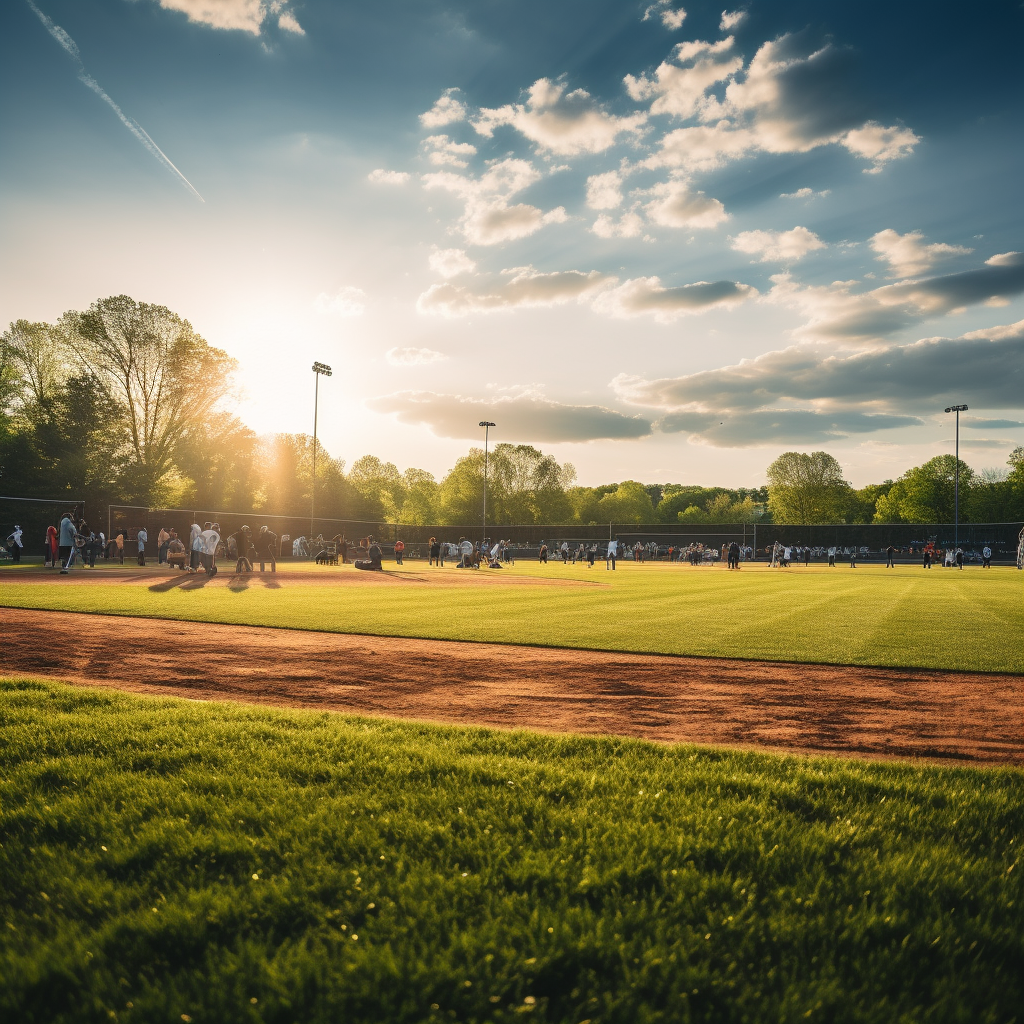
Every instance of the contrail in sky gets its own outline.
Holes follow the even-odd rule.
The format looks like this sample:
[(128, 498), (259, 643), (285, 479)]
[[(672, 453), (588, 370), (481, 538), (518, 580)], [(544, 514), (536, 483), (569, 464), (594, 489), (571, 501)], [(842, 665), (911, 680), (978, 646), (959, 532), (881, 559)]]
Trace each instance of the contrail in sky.
[(79, 80), (106, 102), (126, 127), (159, 162), (172, 171), (196, 198), (205, 203), (204, 199), (148, 134), (136, 121), (125, 114), (118, 105), (86, 70), (82, 61), (79, 49), (74, 41), (64, 29), (57, 25), (37, 7), (33, 0), (25, 0), (49, 33), (73, 59), (77, 66)]

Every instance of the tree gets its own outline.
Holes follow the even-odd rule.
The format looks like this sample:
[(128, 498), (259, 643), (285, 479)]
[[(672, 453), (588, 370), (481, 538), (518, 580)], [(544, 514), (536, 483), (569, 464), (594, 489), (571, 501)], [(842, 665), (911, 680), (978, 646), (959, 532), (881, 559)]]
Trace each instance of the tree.
[(31, 322), (21, 319), (12, 323), (2, 337), (0, 344), (6, 353), (5, 362), (9, 361), (7, 373), (20, 381), (17, 392), (24, 396), (23, 410), (32, 421), (39, 415), (46, 401), (53, 398), (62, 384), (71, 374), (69, 368), (69, 353), (62, 334), (47, 323)]
[(642, 483), (634, 481), (624, 481), (618, 485), (617, 489), (601, 498), (597, 504), (598, 522), (603, 523), (644, 524), (654, 522), (654, 509), (649, 493)]
[(221, 350), (211, 347), (188, 323), (165, 307), (141, 303), (123, 295), (95, 301), (85, 313), (67, 313), (60, 324), (69, 337), (73, 336), (120, 413), (125, 426), (129, 465), (124, 483), (131, 499), (155, 498), (160, 483), (172, 467), (177, 447), (191, 426), (206, 421), (230, 392), (236, 363)]
[(400, 514), (408, 493), (407, 485), (395, 463), (382, 462), (377, 456), (368, 455), (360, 458), (353, 465), (348, 479), (365, 501), (368, 514), (367, 518), (393, 524), (399, 522)]
[(824, 452), (814, 452), (809, 455), (795, 452), (787, 452), (777, 458), (768, 468), (768, 504), (775, 522), (782, 524), (843, 523), (852, 498), (852, 487), (843, 477), (841, 466), (833, 456)]
[[(879, 497), (873, 521), (879, 523), (950, 523), (954, 521), (954, 498), (957, 461), (954, 455), (941, 455), (933, 458), (924, 464), (909, 470), (894, 483), (887, 493)], [(959, 467), (961, 520), (965, 521), (975, 472), (961, 460)]]

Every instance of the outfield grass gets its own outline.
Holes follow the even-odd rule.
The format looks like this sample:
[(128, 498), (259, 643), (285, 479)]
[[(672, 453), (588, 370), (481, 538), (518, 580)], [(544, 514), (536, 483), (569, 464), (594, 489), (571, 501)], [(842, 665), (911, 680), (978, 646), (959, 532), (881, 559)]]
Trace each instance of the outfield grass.
[[(268, 589), (259, 578), (235, 587), (154, 590), (139, 582), (77, 586), (55, 577), (51, 585), (18, 584), (18, 570), (0, 571), (0, 605), (187, 619), (381, 635), (470, 640), (642, 652), (868, 665), (1024, 673), (1024, 576), (1012, 568), (958, 571), (904, 566), (888, 571), (879, 565), (781, 570), (749, 565), (738, 573), (718, 568), (622, 563), (615, 573), (596, 567), (527, 564), (503, 570), (501, 578), (541, 576), (590, 581), (608, 586), (548, 587), (497, 584), (440, 588), (410, 582), (388, 586), (364, 580), (332, 587), (289, 579), (287, 568), (278, 574), (279, 589)], [(359, 576), (351, 567), (318, 569), (326, 582), (339, 573)], [(400, 579), (428, 571), (421, 563), (396, 572)], [(462, 575), (458, 569), (433, 570), (441, 578)]]
[(1019, 771), (954, 769), (772, 756), (615, 740), (502, 733), (138, 697), (40, 682), (0, 680), (0, 978), (0, 1019), (15, 1022), (323, 1022), (520, 1021), (610, 1024), (699, 1021), (957, 1022), (991, 1024), (1020, 1020), (1024, 1000), (1024, 911), (1019, 848), (1024, 829), (1024, 776)]

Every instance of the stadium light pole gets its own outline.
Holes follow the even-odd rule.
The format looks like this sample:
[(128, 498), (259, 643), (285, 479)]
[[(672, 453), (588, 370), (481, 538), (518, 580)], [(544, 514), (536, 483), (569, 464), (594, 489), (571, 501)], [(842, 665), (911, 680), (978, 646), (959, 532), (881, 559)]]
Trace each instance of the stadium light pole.
[(486, 512), (487, 490), (488, 448), (489, 427), (496, 426), (495, 422), (487, 421), (480, 421), (479, 426), (485, 428), (485, 454), (483, 498), (482, 531), (481, 550), (482, 552), (486, 539)]
[(963, 411), (968, 411), (968, 406), (964, 404), (948, 407), (944, 410), (947, 414), (951, 412), (956, 413), (955, 446), (955, 537), (954, 543), (955, 548), (959, 548), (958, 537), (958, 503), (959, 481), (959, 414)]
[(311, 516), (310, 539), (312, 539), (314, 530), (315, 510), (316, 458), (317, 452), (318, 387), (319, 375), (332, 376), (332, 367), (316, 360), (312, 366), (315, 378), (314, 419), (311, 494)]

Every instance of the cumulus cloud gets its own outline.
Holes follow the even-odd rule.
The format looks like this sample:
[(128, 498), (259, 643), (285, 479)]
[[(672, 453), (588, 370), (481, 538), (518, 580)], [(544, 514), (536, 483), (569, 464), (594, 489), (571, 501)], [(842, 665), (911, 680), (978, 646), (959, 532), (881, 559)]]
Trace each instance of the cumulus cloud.
[(678, 30), (686, 19), (687, 13), (684, 8), (672, 9), (671, 0), (657, 0), (659, 1), (649, 6), (645, 11), (642, 21), (647, 21), (657, 17), (661, 20), (663, 26), (671, 31)]
[(617, 318), (630, 318), (643, 315), (653, 315), (658, 322), (667, 323), (685, 315), (695, 314), (718, 308), (732, 308), (759, 293), (753, 287), (729, 281), (701, 282), (673, 287), (665, 287), (658, 276), (630, 279), (620, 285), (598, 292), (593, 303), (594, 311)]
[(722, 32), (729, 32), (740, 26), (747, 19), (747, 11), (743, 10), (739, 10), (732, 12), (722, 11), (719, 27)]
[(583, 89), (568, 91), (565, 82), (541, 78), (528, 89), (528, 98), (526, 104), (510, 104), (494, 109), (482, 108), (473, 124), (479, 134), (489, 138), (498, 126), (510, 125), (541, 148), (562, 155), (601, 152), (611, 147), (621, 135), (634, 133), (645, 123), (646, 115), (641, 113), (619, 117), (609, 113)]
[(872, 236), (869, 244), (878, 255), (877, 259), (889, 263), (893, 277), (915, 277), (928, 271), (936, 263), (953, 256), (969, 254), (974, 249), (942, 243), (925, 244), (923, 232), (915, 231), (902, 235), (892, 229), (885, 229)]
[(650, 109), (652, 114), (668, 114), (683, 118), (691, 117), (702, 107), (707, 90), (718, 83), (729, 79), (744, 66), (742, 57), (730, 54), (734, 41), (731, 36), (716, 43), (697, 41), (680, 43), (674, 48), (670, 57), (655, 70), (653, 77), (626, 75), (623, 81), (630, 97), (638, 101), (653, 99)]
[(620, 175), (616, 170), (588, 177), (586, 185), (586, 203), (592, 209), (612, 209), (617, 207), (621, 204), (623, 197), (621, 190), (622, 180)]
[(1013, 266), (1018, 264), (1024, 254), (1014, 251), (994, 255), (985, 261), (986, 265), (993, 266)]
[(831, 190), (828, 189), (819, 191), (815, 191), (808, 187), (802, 187), (794, 192), (780, 194), (780, 198), (793, 199), (800, 199), (823, 198), (831, 194)]
[(513, 269), (505, 272), (506, 280), (499, 283), (478, 283), (475, 287), (456, 285), (449, 283), (433, 285), (418, 298), (417, 308), (420, 312), (451, 317), (459, 317), (475, 313), (507, 310), (515, 308), (558, 305), (588, 297), (597, 289), (616, 280), (595, 270), (588, 273), (572, 270), (547, 273), (540, 272), (531, 267)]
[(854, 292), (857, 281), (838, 281), (826, 286), (804, 286), (797, 283), (787, 273), (772, 277), (774, 285), (764, 300), (799, 310), (807, 317), (807, 323), (794, 333), (801, 338), (838, 341), (858, 345), (881, 344), (887, 336), (913, 323), (982, 302), (998, 306), (1024, 291), (1024, 256), (1016, 255), (1001, 263), (959, 273), (889, 284), (866, 292)]
[(654, 186), (648, 193), (656, 197), (645, 206), (647, 216), (655, 223), (665, 226), (694, 229), (712, 229), (729, 218), (723, 204), (719, 200), (707, 197), (703, 192), (692, 192), (686, 180), (672, 180)]
[(416, 347), (396, 347), (389, 350), (386, 354), (387, 361), (394, 366), (413, 366), (426, 365), (447, 360), (449, 357), (443, 353), (428, 348)]
[(565, 404), (532, 394), (506, 396), (488, 400), (423, 391), (407, 391), (371, 399), (367, 403), (370, 408), (381, 413), (395, 414), (400, 422), (427, 427), (439, 437), (478, 440), (480, 419), (497, 421), (502, 436), (525, 442), (544, 442), (551, 443), (640, 438), (651, 433), (650, 421), (642, 416), (631, 416), (602, 406)]
[(314, 301), (314, 306), (320, 313), (327, 313), (342, 317), (353, 317), (360, 316), (365, 312), (367, 296), (363, 290), (352, 286), (339, 287), (334, 293), (320, 292)]
[(734, 250), (757, 256), (760, 262), (793, 262), (799, 260), (809, 252), (826, 247), (825, 243), (813, 232), (802, 226), (797, 226), (787, 231), (752, 230), (740, 233), (731, 240), (731, 245)]
[(435, 246), (428, 259), (430, 268), (444, 278), (448, 279), (474, 271), (477, 265), (463, 250), (455, 248), (439, 249)]
[[(654, 78), (626, 81), (634, 99), (657, 93), (653, 107), (684, 118), (696, 116), (701, 125), (673, 130), (662, 137), (659, 150), (646, 161), (646, 166), (699, 170), (709, 169), (757, 152), (786, 153), (806, 152), (827, 144), (839, 144), (872, 163), (872, 172), (911, 153), (919, 138), (908, 128), (867, 121), (856, 91), (849, 85), (850, 53), (830, 43), (815, 48), (806, 33), (788, 34), (763, 44), (744, 70), (740, 59), (727, 57), (726, 42), (681, 44), (701, 49), (678, 49), (674, 64), (662, 64)], [(684, 55), (701, 74), (721, 76), (702, 88), (699, 75), (678, 75)], [(706, 90), (718, 81), (728, 81), (721, 99)]]
[[(979, 408), (1024, 408), (1024, 326), (1024, 322), (967, 334), (955, 339), (937, 338), (850, 355), (835, 355), (824, 346), (796, 346), (718, 369), (673, 378), (649, 379), (621, 374), (611, 384), (620, 400), (666, 414), (655, 425), (663, 431), (687, 431), (714, 445), (737, 446), (795, 442), (808, 443), (899, 426), (914, 425), (955, 400)], [(985, 425), (1011, 421), (979, 421)]]
[(301, 35), (305, 34), (294, 14), (288, 10), (282, 10), (287, 0), (158, 0), (160, 7), (184, 13), (190, 21), (216, 29), (245, 31), (255, 35), (259, 34), (265, 21), (274, 14), (279, 14), (278, 24), (281, 29)]
[(976, 429), (1011, 429), (1024, 428), (1024, 422), (1016, 420), (1002, 419), (983, 418), (972, 416), (961, 416), (960, 421), (962, 425)]
[(519, 159), (510, 158), (493, 163), (480, 178), (444, 171), (423, 175), (425, 188), (449, 191), (465, 200), (465, 209), (459, 224), (463, 234), (471, 244), (490, 245), (529, 236), (547, 224), (564, 222), (568, 217), (562, 206), (546, 212), (534, 206), (522, 203), (510, 204), (510, 198), (542, 177), (530, 162)]
[(464, 120), (468, 114), (466, 104), (457, 98), (458, 88), (449, 88), (441, 95), (429, 111), (422, 113), (419, 118), (422, 125), (427, 128), (436, 128)]
[(399, 185), (406, 183), (410, 180), (410, 174), (406, 172), (377, 168), (370, 172), (368, 176), (369, 181), (376, 184)]
[(459, 143), (442, 134), (430, 136), (423, 140), (423, 145), (430, 150), (428, 158), (431, 163), (437, 166), (449, 165), (461, 168), (469, 166), (466, 158), (477, 154), (477, 148), (467, 143)]
[(633, 211), (628, 211), (617, 220), (606, 214), (600, 215), (591, 227), (592, 232), (602, 238), (613, 238), (620, 237), (629, 238), (641, 235), (644, 223), (641, 217)]

